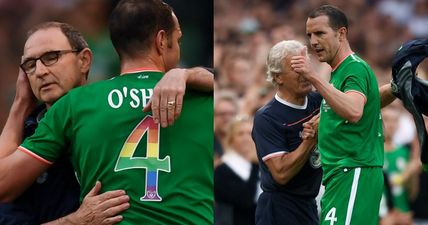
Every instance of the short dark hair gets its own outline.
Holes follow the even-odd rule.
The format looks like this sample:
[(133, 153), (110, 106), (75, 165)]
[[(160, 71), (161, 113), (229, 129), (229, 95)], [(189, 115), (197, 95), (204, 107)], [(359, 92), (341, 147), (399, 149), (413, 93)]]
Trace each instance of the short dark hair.
[(314, 10), (309, 14), (309, 18), (315, 18), (324, 15), (328, 17), (329, 19), (329, 23), (330, 27), (334, 30), (337, 30), (344, 26), (348, 31), (348, 21), (346, 16), (343, 11), (336, 7), (331, 5), (323, 5), (318, 8)]
[(110, 16), (109, 23), (110, 36), (114, 47), (121, 58), (125, 55), (131, 57), (141, 54), (143, 54), (148, 50), (158, 31), (164, 30), (169, 38), (172, 35), (175, 24), (172, 15), (172, 8), (167, 4), (160, 0), (121, 0), (112, 12)]
[(63, 23), (52, 21), (48, 22), (45, 22), (37, 25), (30, 29), (27, 33), (26, 39), (27, 39), (33, 34), (38, 31), (43, 29), (54, 28), (59, 28), (66, 37), (72, 49), (75, 50), (80, 51), (84, 49), (84, 48), (88, 48), (88, 44), (81, 33), (76, 29), (72, 26), (66, 23)]

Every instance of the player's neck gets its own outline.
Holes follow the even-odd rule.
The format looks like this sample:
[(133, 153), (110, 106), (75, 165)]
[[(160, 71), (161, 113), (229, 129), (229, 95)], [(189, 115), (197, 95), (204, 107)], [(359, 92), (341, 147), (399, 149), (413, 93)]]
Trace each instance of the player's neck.
[(154, 59), (150, 57), (137, 57), (135, 58), (129, 58), (121, 60), (121, 75), (126, 73), (130, 71), (143, 70), (141, 69), (150, 70), (154, 70), (158, 71), (165, 72), (165, 68), (164, 68), (163, 64)]
[(346, 56), (348, 56), (353, 53), (350, 47), (348, 42), (344, 42), (346, 43), (342, 43), (342, 44), (337, 51), (336, 55), (335, 56), (331, 62), (329, 63), (333, 71), (334, 70), (348, 57)]
[(305, 105), (306, 96), (304, 96), (294, 95), (288, 92), (280, 90), (278, 90), (277, 95), (282, 99), (286, 101), (295, 105), (297, 105), (301, 106)]

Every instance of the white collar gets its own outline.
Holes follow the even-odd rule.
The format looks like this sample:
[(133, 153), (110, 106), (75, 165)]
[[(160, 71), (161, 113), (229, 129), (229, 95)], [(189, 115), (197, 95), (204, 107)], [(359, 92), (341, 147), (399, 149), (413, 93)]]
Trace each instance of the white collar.
[(248, 181), (250, 177), (251, 173), (251, 163), (244, 158), (233, 150), (229, 149), (222, 157), (222, 160), (225, 164), (231, 168), (233, 172), (235, 172), (239, 177), (245, 181)]
[(281, 98), (278, 94), (277, 92), (275, 95), (275, 99), (281, 103), (290, 107), (297, 109), (306, 109), (307, 107), (308, 98), (306, 97), (305, 96), (305, 101), (303, 105), (297, 105), (289, 102)]

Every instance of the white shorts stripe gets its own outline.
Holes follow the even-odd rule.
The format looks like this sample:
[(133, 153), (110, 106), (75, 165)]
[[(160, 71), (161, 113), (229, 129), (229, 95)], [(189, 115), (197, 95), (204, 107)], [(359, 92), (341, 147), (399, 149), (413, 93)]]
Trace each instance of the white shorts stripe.
[(351, 220), (352, 216), (353, 209), (355, 201), (358, 184), (361, 168), (355, 168), (354, 176), (351, 191), (350, 198), (348, 203), (347, 212), (346, 216), (345, 225), (350, 225)]

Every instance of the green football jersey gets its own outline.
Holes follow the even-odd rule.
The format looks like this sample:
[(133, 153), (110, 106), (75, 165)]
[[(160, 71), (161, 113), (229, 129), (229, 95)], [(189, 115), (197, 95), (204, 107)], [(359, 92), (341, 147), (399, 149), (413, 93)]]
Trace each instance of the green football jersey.
[(35, 134), (22, 144), (21, 150), (31, 152), (42, 161), (53, 163), (64, 149), (70, 149), (71, 159), (81, 186), (81, 201), (99, 179), (102, 183), (102, 192), (123, 188), (130, 197), (130, 208), (122, 214), (124, 218), (120, 224), (213, 224), (213, 94), (187, 90), (184, 97), (182, 114), (172, 127), (162, 128), (153, 121), (151, 114), (142, 112), (142, 108), (146, 105), (153, 92), (153, 88), (164, 73), (152, 71), (143, 71), (122, 75), (115, 78), (74, 89), (55, 103), (40, 123)]
[(410, 158), (409, 150), (404, 146), (400, 146), (390, 151), (385, 151), (384, 155), (385, 157), (385, 162), (384, 169), (388, 175), (391, 187), (391, 193), (393, 198), (392, 200), (395, 208), (397, 208), (403, 212), (407, 212), (410, 210), (408, 192), (403, 184), (397, 184), (392, 181), (396, 179), (396, 177), (401, 175), (406, 169), (409, 162)]
[(330, 82), (335, 88), (343, 92), (358, 92), (365, 96), (366, 101), (361, 119), (356, 123), (352, 123), (341, 117), (323, 100), (320, 109), (320, 116), (318, 144), (320, 151), (324, 175), (324, 181), (330, 177), (337, 168), (348, 167), (383, 166), (383, 140), (382, 121), (380, 111), (380, 100), (378, 84), (375, 76), (369, 65), (356, 55), (351, 54), (332, 72)]

